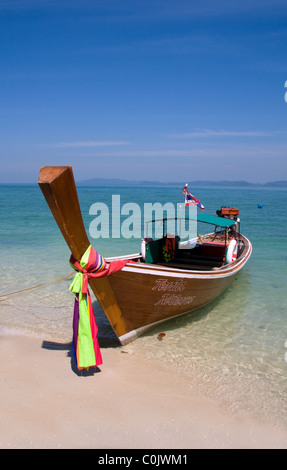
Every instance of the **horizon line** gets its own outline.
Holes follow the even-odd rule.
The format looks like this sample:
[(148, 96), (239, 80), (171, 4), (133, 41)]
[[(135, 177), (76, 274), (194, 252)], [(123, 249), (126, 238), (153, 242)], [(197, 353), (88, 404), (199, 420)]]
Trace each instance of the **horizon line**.
[[(93, 181), (95, 182), (100, 181), (111, 182), (118, 183), (116, 182), (127, 183), (146, 184), (169, 185), (182, 185), (185, 180), (179, 181), (167, 181), (167, 182), (155, 180), (140, 180), (130, 179), (116, 178), (94, 177), (89, 179), (75, 179), (76, 184), (84, 184), (88, 185), (90, 184), (94, 185)], [(263, 186), (275, 184), (282, 184), (283, 186), (287, 186), (287, 180), (276, 180), (268, 181), (263, 183), (257, 182), (252, 182), (244, 180), (231, 180), (227, 179), (221, 180), (198, 180), (191, 180), (187, 185), (200, 184), (217, 184), (234, 185)], [(0, 180), (0, 185), (37, 185), (37, 182), (1, 182)]]

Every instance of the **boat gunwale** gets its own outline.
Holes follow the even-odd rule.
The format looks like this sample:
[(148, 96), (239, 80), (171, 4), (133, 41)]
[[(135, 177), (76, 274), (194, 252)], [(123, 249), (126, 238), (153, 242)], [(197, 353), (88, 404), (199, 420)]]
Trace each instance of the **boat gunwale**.
[[(140, 263), (129, 262), (123, 267), (122, 271), (140, 273), (144, 274), (174, 276), (182, 275), (183, 277), (192, 278), (215, 278), (231, 276), (242, 269), (252, 254), (252, 244), (244, 235), (240, 234), (247, 243), (246, 253), (242, 255), (235, 261), (227, 265), (225, 265), (215, 270), (201, 270), (201, 271), (194, 269), (183, 268), (154, 264), (139, 262)], [(141, 257), (141, 253), (137, 254), (131, 255), (126, 255), (123, 257), (109, 258), (105, 260), (109, 262), (115, 259), (131, 259), (132, 257), (137, 258)]]

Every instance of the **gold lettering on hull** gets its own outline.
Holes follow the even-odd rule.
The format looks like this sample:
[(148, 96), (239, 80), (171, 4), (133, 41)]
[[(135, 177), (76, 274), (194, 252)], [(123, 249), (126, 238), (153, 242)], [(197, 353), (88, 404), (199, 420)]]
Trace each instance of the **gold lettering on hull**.
[(161, 298), (153, 305), (164, 305), (173, 306), (188, 305), (192, 303), (195, 297), (196, 296), (186, 296), (170, 294), (165, 294), (161, 296)]
[(180, 306), (185, 306), (191, 304), (196, 296), (184, 296), (180, 293), (181, 294), (175, 294), (173, 293), (184, 292), (186, 285), (186, 281), (182, 279), (179, 279), (175, 281), (172, 281), (164, 279), (157, 279), (154, 286), (152, 290), (160, 292), (165, 292), (158, 301), (153, 304), (156, 306), (160, 305), (173, 306), (175, 307)]
[(177, 280), (175, 281), (171, 281), (164, 279), (157, 279), (155, 285), (152, 289), (153, 290), (161, 291), (176, 292), (183, 291), (185, 288), (186, 283), (187, 282), (182, 279)]

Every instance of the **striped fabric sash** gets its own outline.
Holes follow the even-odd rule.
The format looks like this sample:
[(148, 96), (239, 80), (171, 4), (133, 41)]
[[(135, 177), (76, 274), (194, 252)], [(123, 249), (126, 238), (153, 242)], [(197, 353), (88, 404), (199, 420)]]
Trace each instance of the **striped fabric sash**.
[(113, 261), (108, 265), (103, 257), (90, 245), (82, 257), (80, 261), (76, 260), (72, 255), (70, 259), (71, 266), (75, 269), (76, 273), (69, 288), (75, 295), (75, 300), (73, 326), (73, 354), (78, 370), (87, 369), (93, 366), (98, 366), (102, 364), (102, 358), (98, 342), (97, 335), (98, 329), (93, 311), (92, 304), (88, 288), (88, 280), (91, 278), (105, 277), (123, 268), (128, 260)]

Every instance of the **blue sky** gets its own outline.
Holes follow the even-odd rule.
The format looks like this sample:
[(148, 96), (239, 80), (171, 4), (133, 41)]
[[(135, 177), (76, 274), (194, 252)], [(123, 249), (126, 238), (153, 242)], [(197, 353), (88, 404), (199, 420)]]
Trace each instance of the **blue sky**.
[(243, 180), (259, 182), (287, 179), (287, 103), (284, 98), (287, 88), (287, 4), (286, 0), (173, 0), (0, 0), (0, 58), (1, 62), (0, 85), (0, 145), (1, 165), (0, 182), (37, 182), (40, 165), (72, 165), (77, 181), (94, 177), (186, 182), (194, 180)]

